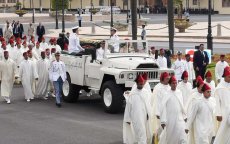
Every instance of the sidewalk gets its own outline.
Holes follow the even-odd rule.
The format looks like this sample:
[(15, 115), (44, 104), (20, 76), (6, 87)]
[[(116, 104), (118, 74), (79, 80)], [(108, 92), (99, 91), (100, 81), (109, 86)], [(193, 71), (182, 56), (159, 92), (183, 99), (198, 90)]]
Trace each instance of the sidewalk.
[[(177, 29), (175, 29), (175, 41), (192, 42), (206, 42), (207, 32), (208, 34), (207, 25), (208, 27), (207, 22), (200, 22), (195, 25), (194, 25), (188, 29), (185, 33), (179, 33)], [(230, 21), (220, 21), (218, 22), (213, 22), (212, 25), (213, 26), (212, 30), (212, 34), (214, 38), (214, 42), (223, 43), (230, 43)], [(147, 32), (147, 40), (154, 41), (168, 41), (168, 28), (166, 24), (150, 24), (146, 26)], [(97, 39), (108, 39), (110, 34), (110, 28), (109, 26), (105, 26), (101, 27), (95, 26), (95, 32), (96, 33), (92, 34), (92, 27), (81, 27), (80, 30), (80, 35), (82, 38)], [(57, 30), (55, 29), (51, 29), (49, 34), (46, 35), (46, 37), (57, 37), (60, 32), (61, 34), (61, 29)], [(117, 33), (122, 39), (127, 38), (131, 38), (131, 34), (128, 34), (128, 31), (118, 31)], [(221, 25), (226, 27), (227, 28), (221, 27), (221, 32), (222, 36), (221, 37), (217, 37), (217, 24), (221, 24)], [(138, 37), (140, 37), (141, 31), (140, 27), (139, 29), (138, 27)], [(66, 32), (71, 32), (71, 28), (67, 29), (66, 28)], [(155, 30), (158, 29), (160, 30)]]

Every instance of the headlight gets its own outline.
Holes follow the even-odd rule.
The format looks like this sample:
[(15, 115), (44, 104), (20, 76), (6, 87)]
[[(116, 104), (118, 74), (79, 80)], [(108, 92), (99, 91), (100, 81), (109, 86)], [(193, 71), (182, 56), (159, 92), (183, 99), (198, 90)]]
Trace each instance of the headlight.
[(119, 78), (123, 79), (124, 78), (124, 74), (121, 73), (119, 76)]
[(129, 73), (128, 75), (128, 79), (133, 79), (134, 78), (134, 74), (133, 73)]

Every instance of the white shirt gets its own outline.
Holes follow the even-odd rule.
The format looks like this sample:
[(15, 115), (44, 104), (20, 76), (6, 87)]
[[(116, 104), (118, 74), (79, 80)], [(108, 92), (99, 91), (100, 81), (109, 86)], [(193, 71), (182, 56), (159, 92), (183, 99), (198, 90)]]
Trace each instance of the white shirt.
[(99, 50), (98, 48), (96, 52), (97, 60), (102, 60), (104, 57), (104, 55), (109, 53), (111, 52), (107, 49), (105, 53), (105, 49), (101, 48), (99, 48)]
[(176, 78), (178, 79), (176, 80), (181, 80), (181, 77), (183, 73), (185, 70), (188, 71), (188, 69), (185, 61), (184, 60), (180, 60), (178, 59), (173, 63), (172, 68), (173, 70), (174, 68)]
[(161, 69), (162, 68), (167, 68), (167, 59), (163, 56), (158, 56), (158, 57), (157, 61)]
[(71, 33), (69, 39), (69, 44), (68, 49), (69, 53), (74, 53), (72, 52), (78, 53), (79, 53), (79, 52), (84, 50), (80, 45), (80, 41), (78, 35), (75, 33)]
[(111, 35), (110, 42), (110, 46), (111, 44), (114, 48), (114, 52), (118, 53), (120, 49), (119, 42), (120, 39), (119, 38), (115, 33), (112, 37)]
[(193, 68), (193, 62), (189, 61), (188, 63), (186, 60), (186, 64), (188, 69), (188, 79), (191, 83), (196, 77), (195, 76), (194, 66)]
[(223, 71), (224, 73), (224, 69), (227, 65), (228, 66), (230, 65), (225, 61), (223, 62), (219, 61), (216, 63), (215, 72), (216, 80), (218, 80), (222, 79)]
[(51, 81), (57, 81), (60, 76), (64, 82), (66, 79), (66, 71), (64, 62), (60, 61), (59, 62), (55, 60), (55, 61), (52, 62), (51, 65), (49, 72), (49, 77)]

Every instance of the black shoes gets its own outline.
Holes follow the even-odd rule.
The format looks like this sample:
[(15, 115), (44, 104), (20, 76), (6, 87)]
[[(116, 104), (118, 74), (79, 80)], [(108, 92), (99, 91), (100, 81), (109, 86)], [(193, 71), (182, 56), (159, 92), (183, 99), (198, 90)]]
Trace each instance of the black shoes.
[(59, 103), (60, 104), (56, 103), (56, 106), (59, 108), (61, 108), (61, 104)]

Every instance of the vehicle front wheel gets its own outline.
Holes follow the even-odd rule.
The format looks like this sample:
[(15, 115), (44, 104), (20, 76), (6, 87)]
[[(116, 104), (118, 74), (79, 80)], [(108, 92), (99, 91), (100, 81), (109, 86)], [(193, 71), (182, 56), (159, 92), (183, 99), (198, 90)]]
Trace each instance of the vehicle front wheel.
[(77, 101), (79, 97), (80, 87), (76, 85), (72, 84), (71, 85), (71, 80), (69, 75), (67, 75), (67, 79), (63, 84), (62, 91), (63, 99), (64, 101), (69, 103), (73, 103)]
[(106, 112), (111, 113), (116, 113), (121, 111), (123, 103), (123, 99), (122, 94), (123, 96), (123, 92), (122, 88), (113, 81), (108, 81), (104, 83), (102, 87), (102, 91), (101, 91), (104, 107)]

